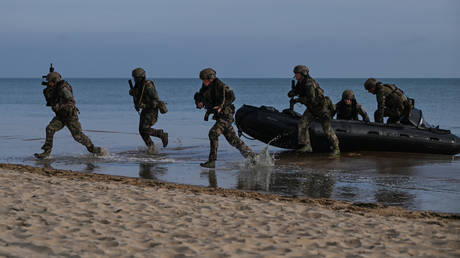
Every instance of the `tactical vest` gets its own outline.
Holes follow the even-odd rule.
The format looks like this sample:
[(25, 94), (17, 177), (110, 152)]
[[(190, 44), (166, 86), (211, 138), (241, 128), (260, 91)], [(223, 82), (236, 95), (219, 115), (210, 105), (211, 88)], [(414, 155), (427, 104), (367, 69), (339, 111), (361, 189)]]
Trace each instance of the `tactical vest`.
[(382, 86), (387, 88), (391, 90), (391, 91), (390, 95), (394, 95), (393, 94), (400, 98), (402, 101), (406, 101), (407, 99), (407, 97), (405, 96), (403, 91), (395, 86), (396, 85), (390, 84), (383, 84)]
[(397, 88), (395, 85), (391, 84), (384, 84), (380, 86), (382, 86), (391, 91), (391, 92), (388, 96), (388, 103), (387, 103), (390, 108), (391, 109), (397, 106), (398, 106), (402, 109), (404, 109), (409, 113), (414, 107), (415, 102), (413, 98), (408, 98), (401, 89)]
[[(76, 102), (73, 93), (73, 89), (71, 85), (66, 81), (64, 80), (62, 80), (58, 82), (56, 86), (57, 87), (56, 90), (58, 91), (57, 96), (58, 96), (58, 100), (57, 103), (62, 104), (69, 104), (76, 105)], [(72, 94), (72, 99), (71, 97), (70, 103), (59, 96), (59, 94), (64, 88), (68, 89)]]

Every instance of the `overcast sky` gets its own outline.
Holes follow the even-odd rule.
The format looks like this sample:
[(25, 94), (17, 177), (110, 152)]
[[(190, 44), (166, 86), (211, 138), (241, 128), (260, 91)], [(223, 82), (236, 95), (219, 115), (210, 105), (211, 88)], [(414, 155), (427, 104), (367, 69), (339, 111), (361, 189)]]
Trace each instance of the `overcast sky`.
[(133, 68), (140, 66), (146, 68), (148, 77), (196, 77), (202, 68), (214, 67), (220, 77), (291, 77), (293, 65), (302, 64), (309, 65), (312, 77), (460, 77), (460, 0), (320, 0), (316, 1), (298, 0), (231, 0), (227, 1), (209, 0), (136, 0), (126, 1), (104, 0), (0, 0), (0, 77), (39, 77), (47, 71), (49, 62), (53, 62), (64, 77), (128, 77)]

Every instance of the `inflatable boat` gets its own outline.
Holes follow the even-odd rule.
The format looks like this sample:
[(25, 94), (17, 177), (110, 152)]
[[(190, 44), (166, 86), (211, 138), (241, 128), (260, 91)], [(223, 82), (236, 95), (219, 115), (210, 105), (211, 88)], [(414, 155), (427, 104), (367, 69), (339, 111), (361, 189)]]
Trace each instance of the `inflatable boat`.
[[(351, 120), (332, 120), (331, 125), (339, 139), (341, 152), (358, 151), (385, 151), (442, 154), (454, 155), (460, 153), (460, 138), (453, 134), (448, 130), (441, 129), (432, 126), (425, 122), (420, 110), (415, 109), (404, 124), (385, 124)], [(297, 137), (297, 125), (301, 115), (289, 109), (280, 112), (272, 107), (243, 105), (236, 113), (235, 117), (238, 130), (240, 135), (244, 133), (258, 140), (280, 148), (291, 149), (296, 149), (300, 147)], [(313, 152), (329, 152), (329, 145), (319, 122), (313, 121), (309, 128)]]

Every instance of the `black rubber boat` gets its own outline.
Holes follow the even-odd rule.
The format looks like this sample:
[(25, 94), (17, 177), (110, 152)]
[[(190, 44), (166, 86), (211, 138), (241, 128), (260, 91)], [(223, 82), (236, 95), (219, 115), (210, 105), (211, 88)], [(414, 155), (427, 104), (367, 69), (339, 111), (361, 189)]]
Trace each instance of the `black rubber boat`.
[[(331, 125), (339, 139), (341, 151), (386, 151), (443, 154), (454, 155), (460, 153), (460, 138), (453, 134), (448, 130), (441, 129), (432, 126), (424, 121), (421, 111), (415, 109), (408, 121), (411, 125), (390, 125), (378, 123), (367, 123), (363, 121), (339, 120), (332, 120)], [(274, 146), (287, 149), (296, 149), (300, 147), (297, 141), (297, 125), (301, 115), (288, 109), (281, 112), (271, 107), (256, 107), (244, 104), (236, 113), (235, 117), (238, 130), (256, 139)], [(309, 128), (313, 152), (328, 152), (328, 142), (319, 123), (314, 121)]]

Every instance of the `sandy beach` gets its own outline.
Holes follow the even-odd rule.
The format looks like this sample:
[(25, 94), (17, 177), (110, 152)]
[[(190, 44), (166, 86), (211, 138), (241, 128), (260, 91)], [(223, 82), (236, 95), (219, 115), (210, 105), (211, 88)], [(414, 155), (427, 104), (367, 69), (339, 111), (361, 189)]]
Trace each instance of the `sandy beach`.
[(373, 204), (355, 204), (322, 199), (292, 198), (240, 191), (180, 185), (147, 180), (40, 168), (18, 165), (1, 164), (0, 169), (0, 193), (2, 200), (0, 207), (0, 257), (105, 257), (109, 256), (134, 257), (182, 257), (191, 256), (214, 257), (370, 257), (409, 257), (460, 257), (460, 219), (458, 215), (429, 212), (409, 211), (394, 207), (384, 207)]

